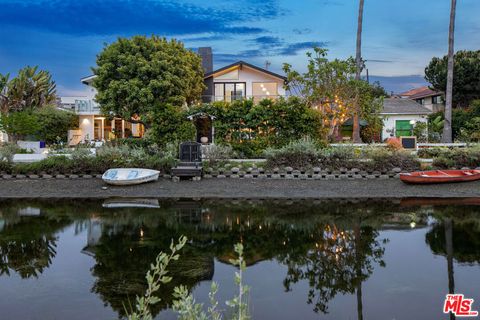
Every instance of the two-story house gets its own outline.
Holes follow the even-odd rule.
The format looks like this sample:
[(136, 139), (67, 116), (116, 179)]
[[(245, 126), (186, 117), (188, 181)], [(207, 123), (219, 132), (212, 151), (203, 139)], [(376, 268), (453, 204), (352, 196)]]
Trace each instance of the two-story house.
[(443, 92), (437, 91), (430, 89), (427, 85), (422, 87), (413, 89), (399, 94), (400, 98), (407, 98), (415, 101), (423, 106), (433, 112), (444, 111), (445, 107), (445, 97)]
[[(217, 69), (213, 71), (213, 57), (211, 48), (205, 47), (198, 50), (205, 71), (204, 80), (206, 87), (201, 100), (206, 103), (217, 101), (224, 101), (231, 102), (235, 100), (250, 99), (257, 102), (263, 99), (275, 99), (285, 95), (285, 77), (279, 74), (243, 61), (239, 61)], [(84, 141), (102, 141), (116, 138), (135, 137), (143, 137), (144, 129), (141, 124), (133, 124), (127, 121), (117, 118), (110, 120), (101, 114), (100, 107), (95, 101), (96, 90), (93, 86), (93, 79), (97, 76), (93, 75), (80, 79), (88, 88), (88, 97), (84, 98), (74, 99), (74, 111), (79, 115), (79, 129), (69, 131), (69, 144), (74, 145)], [(213, 129), (210, 125), (208, 137), (210, 137), (209, 142), (213, 142)], [(69, 102), (67, 98), (64, 103)], [(199, 134), (198, 140), (201, 138)]]

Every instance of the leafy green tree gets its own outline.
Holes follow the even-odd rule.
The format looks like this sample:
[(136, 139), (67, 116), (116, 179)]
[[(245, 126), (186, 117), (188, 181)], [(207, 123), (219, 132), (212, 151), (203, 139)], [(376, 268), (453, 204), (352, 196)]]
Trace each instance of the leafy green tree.
[[(327, 131), (327, 135), (330, 140), (336, 139), (339, 134), (339, 128), (345, 121), (351, 118), (357, 113), (362, 118), (368, 117), (374, 119), (370, 116), (375, 115), (381, 110), (380, 101), (375, 101), (375, 97), (370, 85), (362, 80), (355, 79), (356, 65), (354, 58), (349, 58), (345, 60), (333, 59), (335, 60), (328, 60), (327, 55), (327, 50), (320, 48), (314, 48), (314, 52), (306, 53), (309, 59), (307, 67), (307, 72), (301, 74), (291, 68), (290, 64), (284, 64), (284, 70), (287, 75), (288, 83), (286, 88), (293, 93), (300, 96), (309, 107), (319, 112), (324, 120), (321, 126)], [(380, 109), (372, 113), (372, 105), (375, 110)]]
[(73, 128), (78, 127), (78, 116), (72, 112), (58, 109), (54, 107), (46, 107), (35, 111), (34, 114), (37, 118), (37, 122), (39, 127), (36, 133), (37, 138), (48, 143), (54, 143), (60, 141), (66, 142), (67, 140), (68, 130)]
[(147, 129), (157, 121), (156, 116), (171, 105), (179, 108), (194, 103), (199, 99), (204, 88), (203, 79), (203, 71), (200, 56), (185, 48), (181, 42), (158, 37), (135, 36), (131, 38), (120, 38), (115, 42), (106, 46), (97, 57), (97, 67), (92, 69), (96, 77), (93, 84), (98, 91), (96, 98), (105, 114), (118, 116), (133, 123), (142, 123)]
[[(480, 50), (474, 51), (465, 51), (456, 51), (454, 58), (454, 69), (453, 100), (453, 106), (465, 108), (469, 106), (472, 100), (480, 99)], [(442, 58), (434, 57), (426, 68), (425, 71), (425, 79), (432, 84), (432, 87), (437, 90), (444, 92), (446, 91), (447, 77), (447, 55)]]
[(50, 105), (54, 105), (56, 100), (56, 85), (48, 71), (38, 70), (38, 66), (33, 67), (27, 66), (19, 71), (17, 76), (9, 81), (9, 75), (0, 75), (0, 112), (5, 113), (16, 111), (32, 110)]
[(36, 115), (29, 111), (20, 111), (22, 112), (17, 112), (6, 114), (1, 115), (0, 120), (0, 130), (5, 131), (14, 142), (20, 139), (24, 139), (28, 136), (32, 136), (36, 135), (38, 131), (41, 128)]

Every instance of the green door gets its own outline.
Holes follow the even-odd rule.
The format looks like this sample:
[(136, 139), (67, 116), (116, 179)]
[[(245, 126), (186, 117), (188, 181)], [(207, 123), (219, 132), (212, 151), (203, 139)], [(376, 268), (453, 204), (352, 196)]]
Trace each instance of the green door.
[(396, 131), (396, 137), (407, 136), (411, 136), (412, 132), (412, 125), (411, 125), (409, 120), (396, 120), (396, 128), (395, 133)]

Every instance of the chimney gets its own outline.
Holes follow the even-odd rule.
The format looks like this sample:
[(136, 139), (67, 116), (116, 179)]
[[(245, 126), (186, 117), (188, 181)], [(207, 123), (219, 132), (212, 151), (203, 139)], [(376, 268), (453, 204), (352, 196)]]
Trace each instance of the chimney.
[(212, 48), (210, 47), (201, 47), (199, 48), (198, 49), (198, 53), (200, 56), (202, 60), (202, 65), (206, 74), (213, 71), (213, 61)]

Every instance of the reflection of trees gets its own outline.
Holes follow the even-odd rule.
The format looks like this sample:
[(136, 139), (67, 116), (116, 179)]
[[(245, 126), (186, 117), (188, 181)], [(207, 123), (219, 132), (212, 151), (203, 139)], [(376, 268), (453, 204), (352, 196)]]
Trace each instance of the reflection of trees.
[[(177, 237), (176, 231), (160, 226), (151, 227), (145, 226), (132, 228), (112, 225), (105, 225), (99, 244), (93, 248), (96, 263), (92, 270), (92, 274), (97, 278), (93, 287), (92, 291), (100, 295), (105, 304), (109, 304), (120, 316), (124, 315), (126, 306), (134, 305), (136, 295), (142, 295), (146, 288), (145, 275), (157, 255), (161, 251), (168, 251), (171, 239)], [(170, 274), (173, 278), (172, 282), (164, 285), (158, 295), (163, 300), (154, 306), (152, 313), (156, 314), (170, 304), (172, 300), (171, 294), (174, 287), (182, 284), (192, 289), (199, 281), (213, 278), (213, 256), (198, 253), (187, 247), (182, 251), (180, 260), (173, 263), (169, 266)]]
[(292, 260), (287, 256), (284, 262), (288, 265), (288, 273), (284, 283), (287, 290), (291, 290), (291, 285), (301, 280), (307, 280), (310, 287), (308, 294), (308, 303), (313, 303), (315, 312), (327, 313), (328, 308), (328, 302), (338, 294), (353, 294), (360, 283), (366, 280), (373, 271), (373, 262), (383, 263), (381, 259), (385, 250), (377, 240), (378, 232), (370, 227), (362, 227), (357, 232), (353, 230), (339, 229), (335, 224), (317, 225), (318, 230), (315, 247)]
[(17, 273), (23, 278), (36, 277), (49, 267), (56, 254), (56, 246), (57, 238), (54, 234), (67, 225), (70, 221), (62, 220), (50, 220), (44, 217), (16, 217), (13, 225), (8, 220), (2, 232), (0, 232), (0, 275), (6, 274), (10, 276), (10, 269)]
[(480, 263), (480, 213), (478, 208), (446, 207), (448, 208), (436, 208), (435, 215), (438, 219), (426, 236), (426, 242), (434, 254), (447, 256), (447, 239), (445, 230), (449, 228), (452, 235), (451, 244), (453, 252), (453, 258), (460, 263)]
[[(225, 263), (234, 256), (233, 245), (241, 240), (244, 244), (246, 264), (251, 265), (263, 260), (275, 259), (289, 266), (284, 285), (289, 291), (297, 281), (308, 281), (310, 288), (308, 295), (309, 300), (318, 312), (327, 312), (329, 302), (338, 294), (357, 294), (359, 315), (362, 313), (361, 284), (372, 274), (375, 263), (382, 263), (383, 248), (377, 230), (385, 226), (397, 228), (410, 228), (412, 209), (399, 209), (398, 205), (389, 203), (311, 202), (294, 203), (278, 202), (251, 203), (243, 202), (161, 202), (161, 209), (106, 209), (101, 207), (101, 203), (80, 201), (59, 203), (54, 205), (47, 204), (42, 207), (42, 217), (28, 218), (54, 230), (58, 230), (55, 224), (62, 220), (75, 221), (76, 231), (81, 232), (93, 221), (101, 227), (94, 243), (88, 243), (83, 252), (91, 254), (96, 261), (91, 273), (96, 278), (92, 291), (121, 316), (125, 313), (124, 307), (134, 303), (135, 296), (143, 293), (146, 286), (145, 274), (158, 252), (167, 250), (171, 240), (185, 234), (190, 241), (181, 253), (181, 259), (170, 268), (174, 281), (159, 292), (163, 302), (155, 306), (155, 314), (171, 303), (171, 290), (175, 285), (184, 284), (191, 288), (204, 279), (212, 279), (214, 258)], [(422, 218), (418, 218), (417, 225), (421, 224)]]

